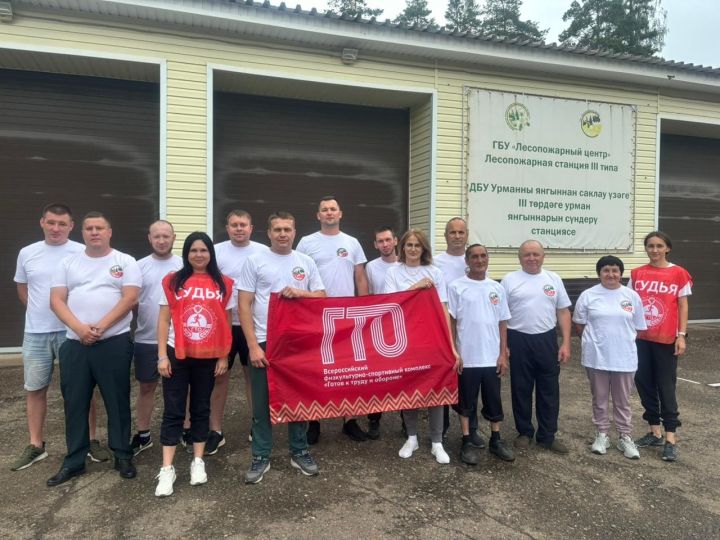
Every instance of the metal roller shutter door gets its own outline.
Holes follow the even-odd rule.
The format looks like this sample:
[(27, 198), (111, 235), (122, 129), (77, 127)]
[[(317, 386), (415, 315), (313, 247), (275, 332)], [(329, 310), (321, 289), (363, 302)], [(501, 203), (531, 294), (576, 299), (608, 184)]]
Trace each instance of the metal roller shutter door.
[(659, 228), (672, 238), (674, 248), (669, 260), (687, 268), (694, 278), (693, 294), (690, 300), (690, 320), (720, 319), (720, 242), (720, 140), (667, 134), (661, 137), (660, 168)]
[(225, 216), (233, 207), (250, 211), (256, 225), (254, 239), (267, 244), (265, 219), (275, 210), (287, 210), (296, 217), (297, 239), (320, 228), (315, 216), (319, 199), (328, 193), (336, 196), (344, 212), (341, 229), (358, 238), (370, 259), (376, 256), (372, 243), (374, 227), (388, 224), (401, 233), (407, 225), (409, 126), (409, 112), (405, 109), (389, 109), (314, 102), (216, 92), (214, 104), (214, 237), (216, 241), (227, 239), (224, 227)]
[(148, 253), (146, 226), (158, 216), (159, 188), (159, 93), (157, 84), (90, 77), (61, 75), (26, 71), (0, 70), (0, 101), (4, 105), (0, 125), (0, 208), (5, 219), (0, 270), (2, 275), (1, 294), (7, 301), (0, 327), (0, 347), (15, 347), (21, 345), (25, 311), (17, 299), (13, 279), (18, 251), (22, 247), (43, 238), (38, 222), (43, 205), (54, 201), (64, 202), (72, 208), (77, 222), (70, 238), (81, 242), (80, 219), (89, 210), (100, 210), (113, 221), (113, 246), (139, 258)]

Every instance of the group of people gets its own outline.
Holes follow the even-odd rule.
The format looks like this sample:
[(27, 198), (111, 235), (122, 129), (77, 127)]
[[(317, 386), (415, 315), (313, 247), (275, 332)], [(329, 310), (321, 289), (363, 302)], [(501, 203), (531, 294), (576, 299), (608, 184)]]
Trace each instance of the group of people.
[[(422, 288), (434, 288), (446, 312), (458, 374), (459, 401), (452, 406), (459, 415), (462, 438), (460, 461), (475, 466), (482, 447), (504, 461), (515, 460), (514, 448), (524, 449), (533, 443), (562, 455), (569, 449), (556, 435), (558, 430), (560, 366), (570, 361), (571, 303), (559, 275), (544, 269), (544, 247), (535, 240), (524, 241), (519, 250), (520, 268), (498, 282), (488, 277), (489, 251), (479, 243), (467, 246), (468, 232), (465, 220), (453, 217), (445, 227), (446, 251), (433, 257), (428, 237), (419, 229), (410, 229), (399, 238), (390, 226), (375, 229), (374, 245), (380, 256), (368, 263), (358, 240), (340, 231), (343, 212), (333, 195), (318, 204), (319, 231), (300, 240), (295, 250), (295, 217), (283, 211), (271, 215), (266, 223), (269, 246), (252, 241), (253, 221), (247, 211), (233, 210), (225, 221), (229, 239), (214, 245), (207, 233), (193, 232), (184, 241), (181, 258), (172, 253), (175, 236), (172, 224), (160, 219), (149, 226), (148, 239), (153, 253), (139, 261), (110, 247), (112, 228), (108, 217), (93, 211), (82, 219), (83, 246), (68, 239), (74, 224), (70, 209), (61, 203), (45, 206), (40, 221), (44, 239), (20, 250), (15, 278), (20, 299), (27, 306), (23, 351), (30, 442), (11, 469), (19, 471), (47, 457), (43, 432), (54, 359), (58, 357), (65, 411), (67, 453), (59, 472), (46, 482), (53, 487), (84, 473), (86, 456), (98, 462), (112, 459), (95, 437), (94, 388), (99, 387), (108, 416), (108, 443), (121, 478), (137, 475), (132, 458), (153, 445), (150, 429), (156, 389), (161, 378), (164, 406), (160, 435), (162, 458), (155, 495), (171, 496), (177, 475), (173, 464), (178, 443), (191, 453), (190, 485), (207, 483), (204, 456), (215, 454), (225, 443), (223, 421), (230, 371), (237, 356), (242, 366), (247, 400), (252, 412), (250, 465), (245, 474), (245, 483), (259, 483), (269, 469), (273, 445), (265, 354), (270, 295), (276, 292), (287, 298), (332, 297), (387, 293)], [(628, 287), (620, 282), (625, 267), (619, 258), (605, 255), (596, 263), (600, 283), (580, 294), (572, 318), (582, 336), (582, 363), (590, 380), (596, 436), (591, 450), (603, 455), (609, 446), (609, 396), (619, 437), (618, 448), (628, 458), (639, 458), (637, 447), (663, 446), (663, 460), (677, 459), (675, 432), (679, 424), (675, 391), (677, 357), (685, 352), (691, 276), (666, 258), (673, 244), (665, 234), (655, 231), (644, 239), (650, 263), (632, 271)], [(290, 464), (307, 476), (318, 475), (318, 466), (308, 449), (320, 439), (320, 422), (289, 422)], [(450, 423), (449, 407), (431, 407), (428, 411), (432, 455), (441, 465), (451, 461), (443, 445)], [(511, 446), (500, 437), (503, 414), (500, 378), (510, 372), (512, 407), (517, 436)], [(367, 431), (355, 418), (344, 418), (342, 432), (354, 441), (379, 438), (382, 413), (369, 414)], [(633, 442), (629, 395), (635, 382), (651, 431)], [(418, 410), (401, 411), (406, 439), (398, 454), (407, 460), (418, 450)], [(131, 438), (130, 369), (133, 359), (138, 388), (135, 417), (137, 432)], [(478, 399), (482, 416), (491, 426), (488, 442), (478, 431)], [(138, 324), (131, 340), (133, 310)], [(533, 393), (537, 428), (533, 424)]]

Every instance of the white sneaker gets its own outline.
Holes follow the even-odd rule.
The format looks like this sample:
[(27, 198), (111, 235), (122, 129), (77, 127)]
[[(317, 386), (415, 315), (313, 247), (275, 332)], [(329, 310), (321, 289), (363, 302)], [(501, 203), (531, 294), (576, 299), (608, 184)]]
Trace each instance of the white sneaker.
[(159, 473), (155, 478), (159, 480), (154, 494), (159, 497), (169, 496), (173, 494), (173, 485), (176, 479), (176, 474), (173, 465), (165, 467), (161, 467)]
[(205, 468), (205, 462), (201, 458), (197, 457), (192, 460), (190, 471), (190, 485), (198, 485), (206, 483), (208, 479)]
[(617, 447), (623, 453), (626, 458), (631, 459), (639, 459), (640, 455), (638, 450), (634, 442), (630, 436), (626, 434), (620, 436)]
[(435, 456), (437, 462), (441, 464), (446, 464), (450, 463), (450, 458), (444, 449), (442, 443), (432, 443), (431, 454)]
[(417, 440), (417, 436), (409, 436), (407, 440), (401, 448), (398, 453), (400, 457), (405, 459), (410, 458), (413, 454), (419, 447)]
[(592, 453), (600, 455), (606, 454), (606, 450), (610, 447), (611, 443), (607, 434), (597, 432), (595, 440), (591, 448)]

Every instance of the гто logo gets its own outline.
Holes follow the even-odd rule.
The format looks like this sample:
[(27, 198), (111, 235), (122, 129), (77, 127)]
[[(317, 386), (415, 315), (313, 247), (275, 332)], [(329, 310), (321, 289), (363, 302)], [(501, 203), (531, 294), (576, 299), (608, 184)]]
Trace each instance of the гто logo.
[(543, 287), (543, 291), (546, 295), (550, 297), (554, 297), (556, 293), (556, 292), (553, 286), (549, 284), (548, 284)]
[(305, 278), (305, 270), (301, 267), (294, 267), (292, 271), (293, 278), (298, 281), (303, 281)]
[(206, 307), (199, 305), (194, 305), (187, 308), (182, 314), (183, 326), (183, 334), (189, 340), (195, 342), (200, 342), (206, 339), (213, 329), (214, 323), (212, 314)]
[(119, 265), (113, 265), (109, 270), (110, 275), (115, 278), (121, 278), (124, 274), (122, 267)]

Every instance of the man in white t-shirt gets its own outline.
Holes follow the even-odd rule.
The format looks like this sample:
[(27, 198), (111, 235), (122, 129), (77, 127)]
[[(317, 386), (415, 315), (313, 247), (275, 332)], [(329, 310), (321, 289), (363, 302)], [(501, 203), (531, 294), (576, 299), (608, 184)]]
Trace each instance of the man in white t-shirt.
[(84, 458), (90, 446), (87, 416), (94, 387), (98, 386), (105, 402), (108, 416), (108, 442), (115, 455), (115, 468), (123, 478), (134, 478), (136, 474), (130, 442), (131, 417), (130, 412), (130, 366), (132, 361), (133, 345), (130, 336), (131, 311), (137, 302), (142, 282), (141, 272), (134, 258), (111, 248), (110, 243), (112, 232), (110, 221), (98, 212), (89, 212), (83, 220), (81, 227), (86, 250), (63, 259), (51, 281), (50, 307), (67, 328), (67, 338), (59, 350), (59, 362), (62, 394), (65, 402), (66, 443), (68, 452), (58, 473), (46, 481), (51, 488), (85, 472)]
[[(368, 282), (364, 267), (367, 260), (360, 244), (355, 238), (340, 231), (340, 223), (343, 213), (334, 196), (326, 196), (321, 199), (318, 207), (317, 218), (321, 226), (321, 230), (308, 236), (303, 237), (298, 244), (297, 251), (309, 255), (317, 265), (328, 296), (333, 297), (354, 296), (356, 292), (358, 296), (368, 295)], [(351, 440), (362, 441), (367, 440), (367, 433), (361, 429), (355, 418), (345, 419), (342, 430)], [(318, 442), (320, 434), (320, 422), (309, 422), (308, 440), (311, 445)]]
[[(65, 340), (66, 328), (50, 309), (50, 284), (53, 272), (63, 258), (83, 250), (83, 244), (68, 240), (74, 224), (69, 206), (59, 203), (51, 203), (44, 207), (41, 215), (40, 224), (45, 239), (26, 246), (19, 252), (14, 280), (16, 282), (18, 297), (26, 307), (25, 324), (22, 350), (24, 370), (24, 386), (27, 393), (26, 405), (30, 441), (19, 458), (10, 466), (13, 471), (22, 470), (47, 457), (44, 439), (44, 424), (47, 411), (47, 394), (59, 348)], [(92, 444), (90, 456), (94, 461), (107, 461), (110, 457), (107, 449), (101, 447), (95, 436), (96, 421), (95, 410), (95, 400), (93, 399), (88, 420)]]
[[(365, 269), (367, 275), (370, 294), (380, 294), (384, 293), (385, 277), (387, 270), (397, 264), (398, 258), (396, 250), (398, 239), (393, 229), (388, 226), (383, 226), (375, 229), (374, 234), (374, 246), (380, 254), (379, 257), (367, 263)], [(380, 438), (380, 420), (383, 413), (373, 413), (368, 415), (368, 427), (367, 436), (369, 439), (376, 440)]]
[[(248, 259), (237, 282), (240, 323), (248, 343), (253, 399), (252, 451), (252, 463), (245, 476), (245, 483), (255, 484), (261, 481), (265, 472), (270, 469), (270, 457), (272, 449), (272, 428), (270, 418), (267, 373), (268, 361), (265, 355), (270, 294), (276, 292), (287, 298), (309, 298), (326, 296), (323, 283), (314, 261), (309, 257), (292, 249), (295, 233), (295, 221), (293, 216), (286, 212), (279, 212), (270, 216), (268, 220), (268, 235), (271, 245), (270, 250), (257, 253)], [(318, 474), (318, 466), (308, 451), (307, 422), (289, 422), (288, 427), (288, 439), (291, 455), (291, 465), (306, 475), (312, 476)]]
[[(561, 279), (557, 274), (543, 269), (544, 249), (538, 241), (528, 240), (521, 244), (518, 256), (522, 269), (507, 274), (501, 282), (506, 292), (511, 315), (508, 325), (508, 345), (510, 352), (511, 388), (513, 413), (518, 436), (515, 441), (516, 448), (525, 449), (530, 445), (534, 435), (538, 444), (559, 454), (568, 454), (568, 447), (556, 437), (559, 408), (559, 382), (560, 366), (570, 360), (570, 338), (571, 316), (569, 310), (571, 304)], [(535, 391), (536, 413), (538, 428), (536, 433), (532, 423), (533, 387)], [(562, 342), (558, 348), (556, 327), (559, 323)]]
[(491, 431), (489, 452), (506, 461), (514, 461), (515, 455), (504, 443), (500, 436), (501, 423), (504, 418), (501, 396), (500, 378), (508, 372), (507, 347), (507, 320), (511, 317), (502, 285), (487, 277), (489, 256), (486, 248), (478, 243), (467, 247), (465, 258), (469, 270), (466, 275), (453, 281), (448, 287), (448, 307), (454, 337), (463, 362), (463, 372), (458, 376), (459, 402), (454, 407), (459, 414), (462, 432), (461, 461), (470, 465), (477, 465), (479, 458), (476, 445), (471, 441), (470, 416), (473, 410), (477, 410), (478, 396), (482, 396), (482, 415), (490, 423)]
[[(468, 237), (468, 230), (466, 221), (460, 217), (453, 217), (446, 223), (444, 235), (446, 242), (446, 251), (439, 253), (433, 257), (433, 263), (442, 271), (447, 287), (454, 281), (466, 275), (467, 267), (465, 253)], [(478, 423), (477, 406), (470, 412), (470, 444), (478, 448), (484, 448), (486, 443), (478, 431)], [(444, 413), (443, 438), (446, 438), (447, 432), (450, 426), (449, 406), (445, 406)]]
[[(252, 410), (252, 396), (248, 365), (248, 350), (244, 335), (240, 325), (237, 308), (233, 310), (232, 335), (232, 345), (228, 357), (228, 370), (222, 375), (216, 377), (211, 400), (210, 431), (205, 449), (205, 455), (212, 455), (217, 453), (218, 449), (226, 443), (223, 432), (223, 421), (229, 386), (230, 374), (237, 354), (242, 367), (245, 384), (245, 389), (249, 410)], [(226, 229), (229, 240), (215, 244), (215, 249), (218, 266), (221, 272), (236, 282), (239, 277), (245, 262), (252, 255), (261, 251), (268, 251), (267, 246), (251, 240), (253, 227), (251, 215), (247, 211), (237, 209), (230, 211), (226, 218)]]
[(155, 401), (155, 393), (160, 377), (157, 368), (158, 359), (157, 338), (157, 326), (159, 311), (159, 304), (162, 294), (162, 280), (168, 273), (176, 271), (183, 267), (182, 258), (172, 253), (173, 245), (176, 238), (172, 224), (164, 220), (158, 220), (151, 224), (148, 231), (148, 239), (153, 253), (137, 262), (142, 274), (142, 287), (137, 308), (137, 326), (134, 336), (134, 357), (135, 377), (139, 384), (139, 388), (136, 403), (136, 422), (137, 432), (130, 443), (134, 456), (153, 446), (150, 430), (150, 424)]

